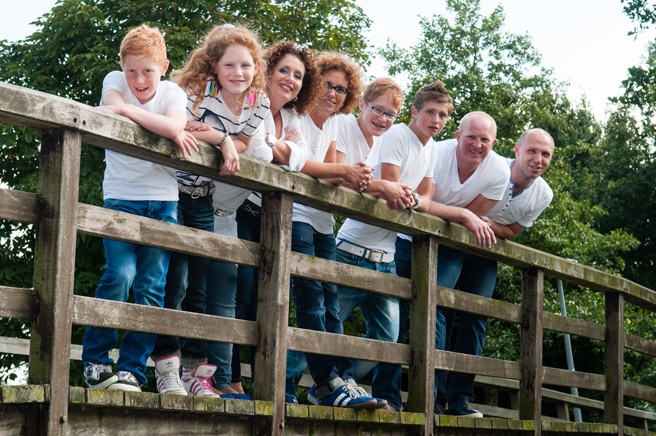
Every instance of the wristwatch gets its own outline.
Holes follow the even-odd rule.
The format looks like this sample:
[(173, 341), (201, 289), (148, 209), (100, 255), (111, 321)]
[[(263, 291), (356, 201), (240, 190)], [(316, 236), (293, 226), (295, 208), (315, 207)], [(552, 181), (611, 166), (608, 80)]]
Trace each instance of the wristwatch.
[(274, 136), (272, 141), (271, 137), (272, 139), (272, 135), (269, 133), (268, 132), (265, 136), (265, 141), (267, 145), (271, 148), (272, 148), (275, 146), (276, 142), (276, 140)]
[(411, 209), (415, 210), (422, 206), (422, 199), (420, 195), (418, 193), (414, 192), (413, 191), (412, 195), (415, 201), (415, 205), (412, 206)]

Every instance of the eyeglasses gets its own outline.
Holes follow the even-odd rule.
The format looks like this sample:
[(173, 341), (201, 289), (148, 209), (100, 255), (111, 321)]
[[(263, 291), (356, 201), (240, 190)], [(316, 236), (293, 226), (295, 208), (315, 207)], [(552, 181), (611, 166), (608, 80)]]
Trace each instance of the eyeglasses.
[(337, 95), (341, 95), (344, 96), (348, 94), (348, 89), (344, 87), (340, 86), (333, 86), (331, 82), (327, 81), (325, 82), (326, 86), (326, 92), (331, 92), (329, 91), (334, 90)]
[(386, 112), (379, 108), (374, 106), (369, 102), (367, 100), (367, 103), (371, 108), (375, 115), (385, 117), (387, 120), (394, 121), (398, 120), (399, 116), (396, 113)]

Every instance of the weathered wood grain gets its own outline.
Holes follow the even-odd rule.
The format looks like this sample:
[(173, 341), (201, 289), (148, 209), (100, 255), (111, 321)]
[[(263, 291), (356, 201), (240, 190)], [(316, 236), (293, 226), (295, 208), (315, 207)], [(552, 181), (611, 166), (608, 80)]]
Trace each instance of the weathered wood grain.
[(634, 350), (649, 356), (656, 357), (656, 343), (654, 341), (626, 333), (625, 336), (625, 344), (626, 348)]
[(35, 290), (31, 289), (4, 287), (0, 285), (0, 317), (31, 319), (36, 315), (38, 310), (37, 295)]
[(518, 380), (521, 378), (520, 363), (516, 362), (490, 358), (481, 356), (470, 355), (440, 350), (435, 350), (435, 368), (445, 370), (479, 374), (493, 377), (506, 378)]
[(624, 394), (631, 397), (636, 398), (654, 403), (656, 403), (656, 388), (647, 386), (632, 382), (624, 381)]
[(621, 429), (623, 426), (624, 376), (624, 296), (618, 293), (607, 293), (605, 296), (605, 322), (606, 326), (605, 349), (605, 382), (606, 386), (604, 398), (604, 422), (618, 425)]
[[(383, 202), (344, 188), (338, 188), (304, 175), (290, 173), (274, 166), (242, 155), (242, 169), (235, 175), (220, 180), (263, 191), (272, 186), (295, 196), (295, 201), (315, 207), (359, 219), (365, 222), (414, 235), (425, 233), (436, 236), (439, 243), (524, 268), (535, 267), (543, 269), (550, 276), (601, 291), (617, 291), (626, 294), (626, 301), (656, 311), (656, 293), (626, 279), (507, 241), (501, 241), (491, 250), (479, 248), (472, 234), (462, 226), (420, 213), (390, 211)], [(64, 126), (79, 130), (87, 143), (144, 158), (199, 174), (217, 178), (217, 171), (220, 161), (220, 153), (205, 144), (201, 145), (201, 152), (183, 160), (179, 160), (179, 152), (171, 141), (154, 135), (127, 119), (69, 100), (0, 82), (0, 120), (34, 128)]]
[(511, 322), (521, 323), (521, 308), (516, 305), (498, 300), (439, 286), (437, 288), (436, 301), (437, 305), (455, 310), (467, 312)]
[(4, 219), (8, 220), (34, 224), (38, 222), (39, 214), (39, 198), (37, 194), (0, 188), (0, 219)]
[(604, 391), (606, 387), (604, 377), (603, 375), (576, 371), (571, 371), (564, 369), (548, 367), (544, 367), (542, 380), (543, 384), (559, 386), (582, 387), (591, 389)]
[[(538, 269), (525, 269), (523, 273), (521, 291), (522, 289), (522, 331), (520, 341), (520, 361), (521, 375), (519, 395), (519, 419), (532, 420), (539, 423), (541, 415), (542, 395), (542, 365), (543, 329), (542, 325), (543, 315), (543, 282), (544, 278), (543, 271)], [(541, 432), (540, 426), (537, 424), (534, 435), (539, 436)]]
[(425, 413), (425, 425), (422, 433), (427, 436), (433, 434), (434, 420), (433, 414), (435, 373), (435, 328), (436, 306), (435, 292), (437, 284), (437, 241), (434, 237), (426, 236), (418, 236), (413, 238), (412, 251), (412, 269), (413, 297), (411, 301), (409, 321), (409, 337), (411, 356), (408, 378), (408, 411)]
[[(72, 323), (77, 324), (108, 328), (113, 328), (199, 339), (218, 342), (227, 342), (256, 345), (258, 336), (257, 323), (248, 321), (147, 306), (92, 298), (93, 297), (75, 296), (72, 314)], [(167, 322), (162, 322), (163, 317)]]
[(543, 328), (551, 330), (590, 338), (603, 341), (605, 337), (605, 326), (591, 322), (563, 316), (556, 314), (545, 312), (543, 322)]
[(270, 420), (261, 419), (256, 424), (254, 435), (282, 435), (284, 431), (286, 354), (288, 315), (289, 311), (290, 259), (292, 222), (291, 218), (293, 202), (291, 196), (277, 192), (265, 192), (262, 197), (261, 230), (262, 265), (259, 273), (257, 321), (260, 327), (258, 345), (255, 356), (255, 366), (258, 370), (254, 374), (254, 399), (273, 401), (273, 413)]
[(38, 311), (31, 328), (31, 343), (29, 373), (30, 383), (51, 385), (46, 427), (49, 435), (62, 435), (65, 431), (68, 409), (68, 401), (70, 340), (72, 328), (71, 317), (74, 280), (81, 142), (79, 133), (66, 130), (43, 131), (39, 167), (39, 193), (42, 198), (34, 259), (34, 288), (39, 297)]

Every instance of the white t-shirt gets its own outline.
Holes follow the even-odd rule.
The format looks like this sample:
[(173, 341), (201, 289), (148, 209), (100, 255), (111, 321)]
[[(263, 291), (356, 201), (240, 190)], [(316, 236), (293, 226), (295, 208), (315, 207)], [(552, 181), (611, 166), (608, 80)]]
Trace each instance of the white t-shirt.
[[(158, 164), (112, 151), (105, 150), (106, 167), (103, 183), (103, 198), (138, 201), (142, 200), (163, 201), (178, 201), (178, 189), (174, 169)], [(109, 90), (116, 90), (122, 95), (124, 102), (154, 113), (163, 115), (172, 109), (185, 110), (186, 96), (184, 92), (177, 84), (166, 81), (161, 81), (153, 98), (145, 104), (141, 104), (129, 87), (123, 71), (112, 71), (104, 79), (102, 92), (103, 96)]]
[[(324, 124), (322, 128), (318, 128), (308, 113), (301, 117), (301, 127), (304, 134), (307, 146), (308, 160), (323, 162), (331, 142), (336, 141), (338, 126), (338, 122), (335, 116), (329, 117)], [(292, 221), (310, 224), (317, 232), (324, 234), (333, 234), (334, 220), (331, 213), (319, 210), (300, 204), (294, 203), (292, 217)]]
[[(387, 163), (400, 167), (399, 183), (409, 185), (414, 191), (425, 177), (433, 177), (435, 143), (431, 138), (424, 146), (410, 128), (403, 124), (398, 124), (391, 127), (381, 138), (379, 163), (375, 166), (374, 178), (380, 179), (381, 173), (381, 163)], [(338, 234), (339, 238), (366, 248), (380, 250), (390, 253), (395, 253), (396, 232), (370, 225), (348, 218), (342, 226)]]
[[(506, 225), (517, 223), (525, 228), (531, 227), (533, 223), (544, 209), (549, 205), (553, 198), (553, 194), (552, 190), (543, 178), (539, 177), (528, 187), (519, 192), (516, 196), (512, 197), (515, 187), (511, 179), (507, 184), (503, 197), (486, 215), (494, 221), (501, 224)], [(503, 158), (510, 169), (515, 161), (508, 158)]]
[[(187, 103), (187, 116), (206, 123), (219, 131), (228, 133), (231, 137), (236, 138), (242, 134), (248, 137), (255, 136), (269, 110), (269, 98), (262, 93), (259, 97), (259, 105), (254, 107), (244, 107), (239, 115), (234, 115), (223, 102), (220, 92), (216, 97), (211, 97), (209, 93), (209, 84), (203, 99), (194, 112), (192, 107), (196, 96), (190, 96)], [(251, 191), (234, 185), (214, 181), (216, 189), (213, 195), (213, 205), (215, 209), (221, 210), (223, 214), (232, 214), (240, 206)], [(244, 154), (249, 155), (250, 145)], [(244, 98), (244, 104), (246, 105), (248, 97)]]
[(435, 168), (433, 176), (433, 183), (437, 186), (432, 200), (443, 204), (463, 208), (468, 205), (480, 194), (491, 200), (499, 200), (503, 197), (510, 175), (508, 167), (503, 158), (494, 151), (490, 151), (487, 157), (464, 183), (460, 183), (456, 156), (457, 142), (454, 138), (436, 143)]
[[(491, 200), (500, 200), (505, 192), (505, 188), (510, 175), (508, 168), (501, 156), (491, 150), (487, 157), (464, 183), (460, 183), (456, 156), (457, 142), (456, 138), (437, 142), (435, 147), (433, 183), (437, 186), (432, 200), (446, 205), (464, 208), (472, 202), (480, 194)], [(401, 239), (412, 240), (408, 235), (400, 233), (398, 235)]]
[(353, 114), (346, 114), (337, 116), (339, 124), (336, 146), (337, 151), (346, 154), (344, 163), (351, 165), (360, 162), (364, 162), (373, 168), (378, 162), (380, 147), (380, 136), (374, 136), (372, 147), (370, 148), (358, 124), (357, 119)]
[[(300, 136), (296, 141), (283, 140), (291, 149), (289, 161), (289, 165), (281, 165), (282, 168), (294, 172), (299, 172), (304, 167), (307, 160), (307, 146), (300, 122), (300, 118), (294, 110), (283, 108), (280, 111), (282, 121), (281, 136), (276, 138), (282, 141), (288, 131), (296, 130)], [(253, 151), (247, 154), (255, 158), (269, 162), (273, 160), (273, 153), (271, 148), (266, 144), (265, 137), (267, 133), (276, 136), (275, 122), (270, 110), (263, 122), (264, 128), (258, 130), (247, 151)], [(261, 207), (261, 194), (258, 192), (253, 192), (248, 196), (248, 200)]]

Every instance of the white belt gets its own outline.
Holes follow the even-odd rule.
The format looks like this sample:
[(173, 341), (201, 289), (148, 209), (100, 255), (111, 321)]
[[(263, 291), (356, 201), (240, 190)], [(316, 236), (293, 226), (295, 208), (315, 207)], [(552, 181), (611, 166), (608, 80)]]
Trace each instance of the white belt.
[(337, 239), (337, 249), (350, 254), (361, 257), (373, 263), (388, 263), (394, 261), (394, 253), (390, 253), (379, 250), (370, 249), (358, 246), (341, 239)]

